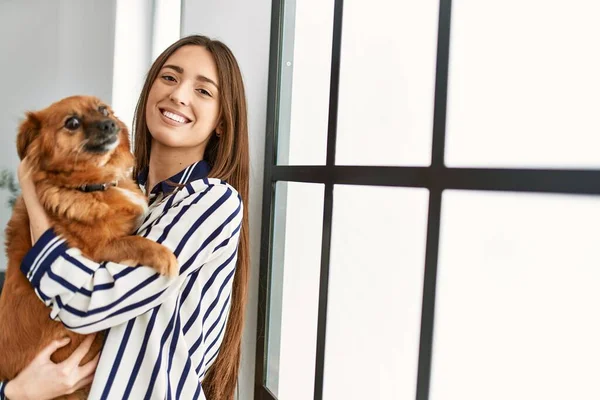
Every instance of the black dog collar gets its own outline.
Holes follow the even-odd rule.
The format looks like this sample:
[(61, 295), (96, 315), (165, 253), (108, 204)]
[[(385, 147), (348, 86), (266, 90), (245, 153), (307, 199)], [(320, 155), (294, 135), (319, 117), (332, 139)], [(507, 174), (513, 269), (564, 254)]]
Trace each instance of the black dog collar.
[(81, 186), (77, 187), (77, 189), (83, 192), (85, 192), (106, 191), (109, 187), (112, 187), (117, 186), (117, 182), (109, 182), (111, 183), (93, 184), (85, 184)]

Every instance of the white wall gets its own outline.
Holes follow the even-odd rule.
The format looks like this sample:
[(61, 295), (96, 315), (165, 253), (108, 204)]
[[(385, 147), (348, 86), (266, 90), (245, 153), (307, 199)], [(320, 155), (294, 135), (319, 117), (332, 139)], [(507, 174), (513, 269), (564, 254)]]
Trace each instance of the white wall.
[(249, 301), (247, 310), (245, 334), (243, 342), (242, 367), (240, 381), (240, 400), (252, 399), (254, 390), (255, 347), (256, 339), (256, 317), (258, 289), (260, 232), (264, 153), (264, 139), (266, 123), (266, 116), (271, 0), (226, 0), (218, 1), (184, 0), (182, 6), (182, 34), (204, 34), (210, 37), (221, 40), (231, 48), (240, 65), (245, 84), (249, 109), (249, 122), (251, 171), (249, 212), (250, 218), (251, 262)]
[[(111, 102), (113, 63), (115, 0), (61, 0), (57, 1), (37, 0), (16, 1), (9, 0), (0, 2), (0, 53), (2, 57), (0, 68), (3, 95), (0, 99), (0, 168), (7, 168), (15, 171), (18, 163), (15, 142), (17, 128), (26, 111), (40, 109), (63, 97), (76, 94), (96, 95), (107, 102)], [(4, 227), (10, 216), (10, 210), (6, 205), (8, 191), (2, 190), (0, 194), (0, 226)], [(5, 269), (5, 256), (2, 250), (0, 257), (0, 270)], [(2, 228), (2, 243), (4, 233)]]
[(111, 105), (115, 113), (127, 126), (131, 132), (133, 118), (137, 101), (152, 61), (153, 14), (152, 3), (145, 0), (116, 0), (115, 32), (114, 63), (113, 73), (112, 100)]

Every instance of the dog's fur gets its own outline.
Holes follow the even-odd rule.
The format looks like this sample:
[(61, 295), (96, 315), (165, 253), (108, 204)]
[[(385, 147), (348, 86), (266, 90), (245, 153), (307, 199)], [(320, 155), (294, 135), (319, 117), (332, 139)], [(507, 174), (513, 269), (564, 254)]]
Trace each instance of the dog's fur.
[[(79, 248), (84, 255), (97, 262), (106, 261), (124, 262), (128, 265), (144, 264), (154, 267), (162, 274), (172, 275), (177, 273), (177, 262), (171, 251), (153, 241), (137, 236), (130, 236), (140, 222), (146, 209), (146, 199), (132, 179), (133, 158), (126, 126), (114, 116), (110, 108), (94, 97), (74, 96), (62, 100), (41, 111), (28, 113), (18, 132), (17, 147), (20, 159), (27, 156), (38, 195), (55, 231), (67, 240), (68, 245)], [(58, 362), (65, 360), (86, 337), (67, 330), (62, 324), (49, 318), (49, 309), (38, 299), (31, 286), (20, 270), (21, 262), (31, 246), (29, 220), (23, 199), (18, 198), (6, 230), (6, 247), (8, 262), (5, 282), (0, 299), (0, 380), (12, 379), (52, 340), (68, 336), (71, 340), (70, 344), (54, 353), (51, 360)], [(77, 189), (85, 184), (96, 184), (118, 182), (104, 191), (85, 192)], [(103, 338), (100, 333), (82, 363), (89, 361), (99, 352)], [(80, 128), (72, 129), (75, 125), (66, 122), (74, 116), (80, 118)], [(84, 391), (66, 398), (85, 398)], [(110, 143), (117, 135), (117, 146)]]

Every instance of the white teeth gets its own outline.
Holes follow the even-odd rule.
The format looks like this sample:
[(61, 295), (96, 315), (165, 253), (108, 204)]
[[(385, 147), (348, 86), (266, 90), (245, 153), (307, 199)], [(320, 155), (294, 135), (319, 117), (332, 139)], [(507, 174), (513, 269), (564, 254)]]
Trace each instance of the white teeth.
[(163, 109), (162, 114), (165, 116), (170, 119), (180, 123), (187, 123), (188, 121), (187, 119), (183, 117), (168, 111), (164, 110)]

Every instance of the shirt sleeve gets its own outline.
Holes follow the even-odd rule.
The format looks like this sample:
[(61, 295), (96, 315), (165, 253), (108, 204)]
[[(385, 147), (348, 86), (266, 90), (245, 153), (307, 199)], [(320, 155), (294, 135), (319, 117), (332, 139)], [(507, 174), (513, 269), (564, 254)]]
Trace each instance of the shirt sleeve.
[(67, 329), (83, 334), (100, 331), (122, 323), (142, 314), (160, 304), (167, 298), (178, 293), (188, 276), (208, 263), (218, 266), (223, 263), (235, 263), (243, 212), (241, 198), (229, 185), (210, 185), (203, 191), (189, 196), (180, 202), (163, 211), (161, 215), (142, 225), (137, 233), (165, 246), (174, 252), (179, 264), (179, 275), (175, 277), (162, 276), (149, 266), (132, 267), (112, 262), (95, 262), (82, 255), (80, 249), (68, 247), (65, 241), (51, 229), (45, 232), (26, 255), (20, 268), (30, 282), (39, 298), (51, 309), (50, 318), (61, 321)]

